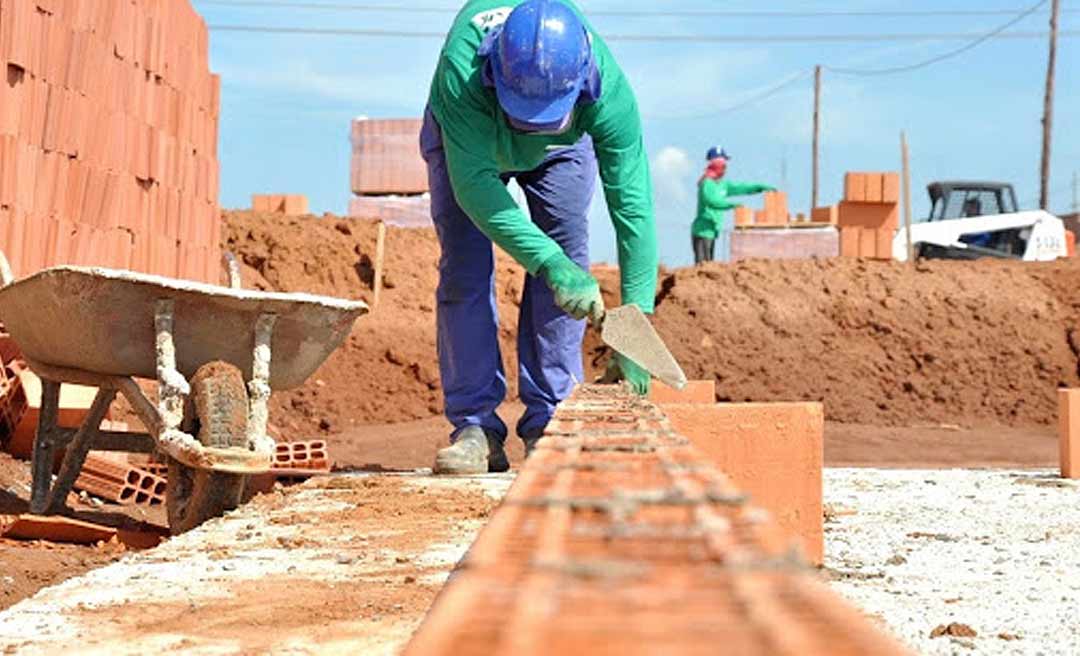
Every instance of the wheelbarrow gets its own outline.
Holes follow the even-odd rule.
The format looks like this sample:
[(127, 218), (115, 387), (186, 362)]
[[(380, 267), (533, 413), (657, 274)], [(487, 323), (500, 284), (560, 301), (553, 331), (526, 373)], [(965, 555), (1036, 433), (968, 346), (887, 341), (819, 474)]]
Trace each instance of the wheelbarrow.
[[(365, 303), (299, 293), (277, 293), (241, 289), (236, 261), (227, 253), (231, 286), (218, 286), (120, 270), (72, 266), (51, 267), (14, 282), (5, 257), (0, 252), (0, 319), (43, 384), (40, 415), (32, 456), (31, 514), (60, 513), (90, 449), (160, 454), (168, 463), (166, 506), (171, 531), (178, 534), (239, 505), (247, 477), (270, 470), (275, 442), (266, 434), (270, 391), (300, 386), (344, 340), (356, 319), (368, 311)], [(83, 423), (77, 429), (57, 426), (59, 392), (63, 382), (99, 388)], [(105, 432), (99, 427), (117, 393), (125, 397), (144, 424), (148, 433)], [(135, 378), (156, 379), (158, 396), (155, 404), (144, 395)], [(57, 450), (66, 449), (57, 476), (51, 480)]]

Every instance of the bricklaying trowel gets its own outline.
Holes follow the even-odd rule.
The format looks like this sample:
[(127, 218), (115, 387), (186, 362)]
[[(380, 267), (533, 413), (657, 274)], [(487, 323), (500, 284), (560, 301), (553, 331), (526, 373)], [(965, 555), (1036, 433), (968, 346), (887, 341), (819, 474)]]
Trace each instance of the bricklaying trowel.
[(635, 305), (624, 305), (605, 312), (600, 324), (600, 334), (603, 342), (643, 368), (656, 378), (676, 389), (682, 390), (687, 382), (685, 374), (641, 309)]

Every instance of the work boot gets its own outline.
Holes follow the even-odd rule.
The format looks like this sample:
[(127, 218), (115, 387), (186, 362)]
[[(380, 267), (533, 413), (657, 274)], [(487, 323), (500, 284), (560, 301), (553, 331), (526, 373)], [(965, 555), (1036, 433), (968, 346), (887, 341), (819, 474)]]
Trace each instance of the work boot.
[(502, 444), (498, 438), (488, 434), (480, 426), (469, 426), (461, 431), (453, 444), (438, 451), (434, 467), (434, 473), (457, 475), (493, 473), (509, 471), (509, 463)]

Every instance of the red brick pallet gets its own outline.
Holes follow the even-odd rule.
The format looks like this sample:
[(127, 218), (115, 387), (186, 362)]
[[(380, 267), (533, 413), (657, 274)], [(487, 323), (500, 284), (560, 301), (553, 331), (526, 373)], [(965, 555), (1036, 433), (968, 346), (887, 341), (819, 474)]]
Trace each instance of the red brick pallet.
[(408, 656), (491, 654), (741, 654), (902, 654), (904, 650), (826, 588), (764, 512), (749, 505), (745, 497), (671, 426), (657, 407), (613, 387), (584, 386), (561, 406), (543, 441), (443, 592), (404, 653)]

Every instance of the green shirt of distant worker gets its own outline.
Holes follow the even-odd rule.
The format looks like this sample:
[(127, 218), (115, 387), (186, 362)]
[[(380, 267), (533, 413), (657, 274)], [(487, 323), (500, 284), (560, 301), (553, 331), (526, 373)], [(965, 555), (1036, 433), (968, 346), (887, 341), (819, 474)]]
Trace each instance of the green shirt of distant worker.
[(738, 182), (725, 178), (729, 157), (722, 148), (712, 147), (707, 154), (708, 164), (698, 184), (697, 214), (691, 228), (695, 264), (713, 260), (715, 256), (715, 240), (725, 232), (728, 211), (740, 206), (732, 197), (756, 194), (776, 190), (772, 186), (760, 183)]

